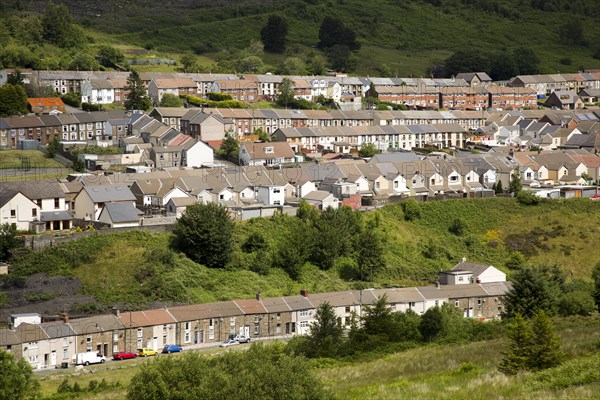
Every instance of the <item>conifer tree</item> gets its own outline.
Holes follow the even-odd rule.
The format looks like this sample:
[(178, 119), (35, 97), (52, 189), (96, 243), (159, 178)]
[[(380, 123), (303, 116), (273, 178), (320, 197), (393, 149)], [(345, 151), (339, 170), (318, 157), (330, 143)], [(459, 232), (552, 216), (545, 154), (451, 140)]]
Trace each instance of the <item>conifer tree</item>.
[(150, 108), (152, 104), (146, 93), (146, 88), (137, 71), (132, 70), (127, 80), (127, 83), (124, 89), (126, 93), (125, 106), (126, 110), (146, 110)]
[(505, 352), (499, 368), (500, 371), (508, 375), (513, 375), (519, 372), (519, 371), (527, 369), (530, 364), (530, 359), (532, 336), (530, 329), (525, 320), (520, 314), (516, 314), (516, 315), (512, 322), (508, 328), (508, 338), (510, 342), (507, 347), (507, 351)]
[(560, 342), (554, 331), (554, 327), (550, 318), (543, 310), (539, 310), (533, 317), (531, 321), (531, 333), (532, 333), (530, 349), (528, 356), (529, 357), (528, 366), (530, 370), (540, 370), (554, 367), (560, 364), (564, 356), (560, 346)]

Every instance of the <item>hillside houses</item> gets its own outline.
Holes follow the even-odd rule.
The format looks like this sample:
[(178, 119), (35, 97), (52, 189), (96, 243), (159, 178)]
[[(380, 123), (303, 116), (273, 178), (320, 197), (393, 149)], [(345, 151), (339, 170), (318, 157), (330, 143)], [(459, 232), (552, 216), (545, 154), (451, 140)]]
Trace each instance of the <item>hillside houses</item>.
[[(264, 298), (259, 293), (253, 298), (134, 311), (121, 311), (114, 307), (112, 313), (74, 319), (70, 319), (66, 312), (61, 313), (61, 320), (46, 322), (39, 318), (0, 330), (0, 350), (9, 351), (17, 360), (24, 359), (35, 369), (55, 368), (65, 362), (70, 364), (75, 353), (88, 351), (97, 352), (109, 357), (120, 351), (132, 351), (144, 347), (160, 351), (165, 344), (177, 344), (185, 348), (195, 348), (202, 344), (218, 343), (236, 334), (245, 335), (254, 338), (279, 338), (308, 334), (310, 326), (315, 320), (316, 309), (325, 302), (333, 306), (339, 326), (348, 331), (354, 316), (363, 314), (365, 308), (385, 296), (387, 305), (392, 312), (404, 312), (410, 310), (422, 315), (429, 308), (448, 303), (461, 309), (465, 317), (481, 319), (499, 319), (504, 311), (503, 298), (511, 287), (504, 274), (493, 266), (462, 262), (449, 271), (443, 271), (440, 276), (453, 272), (464, 275), (466, 280), (459, 284), (443, 283), (432, 286), (400, 288), (352, 290), (324, 293), (311, 293), (302, 289), (298, 295)], [(464, 270), (458, 268), (469, 267)]]

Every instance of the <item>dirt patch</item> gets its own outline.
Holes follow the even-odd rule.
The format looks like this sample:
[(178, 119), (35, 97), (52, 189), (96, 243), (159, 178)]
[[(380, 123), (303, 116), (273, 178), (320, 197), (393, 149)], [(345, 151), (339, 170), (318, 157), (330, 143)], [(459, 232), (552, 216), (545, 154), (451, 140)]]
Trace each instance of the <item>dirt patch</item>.
[(78, 294), (82, 286), (81, 282), (77, 279), (65, 276), (49, 276), (43, 273), (37, 273), (25, 279), (6, 279), (0, 285), (0, 290), (5, 293), (9, 304), (5, 307), (0, 308), (0, 321), (6, 321), (9, 314), (35, 312), (47, 316), (55, 316), (65, 309), (72, 310), (77, 314), (86, 314), (79, 311), (82, 306), (99, 309), (103, 307), (91, 296)]

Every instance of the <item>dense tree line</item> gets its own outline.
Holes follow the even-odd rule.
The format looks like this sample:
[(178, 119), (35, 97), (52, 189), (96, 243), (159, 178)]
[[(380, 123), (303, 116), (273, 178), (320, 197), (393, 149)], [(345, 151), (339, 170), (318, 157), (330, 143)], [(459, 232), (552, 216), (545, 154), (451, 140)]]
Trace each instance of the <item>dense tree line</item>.
[(275, 400), (284, 399), (295, 400), (308, 399), (313, 400), (330, 399), (331, 395), (323, 389), (323, 385), (314, 375), (305, 359), (285, 354), (280, 345), (265, 346), (260, 344), (254, 344), (246, 351), (234, 352), (208, 357), (197, 352), (187, 353), (179, 357), (162, 357), (142, 365), (132, 379), (127, 396), (131, 400), (171, 400), (204, 399)]
[[(315, 314), (315, 321), (311, 326), (307, 336), (293, 338), (288, 346), (288, 353), (301, 354), (310, 358), (323, 357), (333, 358), (344, 357), (353, 357), (374, 351), (395, 351), (434, 342), (439, 343), (454, 343), (472, 340), (483, 340), (500, 335), (503, 330), (500, 322), (490, 322), (484, 323), (463, 317), (462, 311), (450, 304), (445, 304), (428, 309), (422, 316), (409, 309), (405, 312), (394, 312), (387, 304), (387, 296), (383, 296), (372, 306), (364, 305), (362, 315), (354, 314), (349, 327), (337, 316), (332, 305), (326, 302), (319, 305)], [(347, 335), (343, 330), (347, 328)]]

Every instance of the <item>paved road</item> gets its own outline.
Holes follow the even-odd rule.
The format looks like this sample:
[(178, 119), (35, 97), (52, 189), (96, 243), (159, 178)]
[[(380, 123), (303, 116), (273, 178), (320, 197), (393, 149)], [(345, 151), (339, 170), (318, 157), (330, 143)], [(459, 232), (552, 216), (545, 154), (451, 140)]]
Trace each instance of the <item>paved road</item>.
[[(46, 375), (54, 373), (58, 373), (71, 374), (76, 372), (80, 372), (80, 369), (91, 369), (93, 370), (101, 366), (101, 364), (92, 365), (88, 367), (80, 367), (77, 369), (70, 363), (69, 368), (65, 369), (46, 368), (33, 371), (38, 375)], [(135, 359), (122, 360), (116, 361), (109, 358), (103, 366), (110, 368), (127, 365), (137, 366), (141, 360), (152, 359), (154, 357), (145, 358), (139, 357)], [(183, 347), (183, 353), (191, 351), (206, 351), (219, 349), (220, 343), (213, 342), (209, 343), (202, 343)], [(275, 336), (260, 338), (256, 338), (252, 339), (252, 342), (270, 342), (282, 340), (287, 340), (293, 336), (289, 335), (283, 335), (281, 336)], [(239, 345), (223, 348), (223, 351), (228, 351), (233, 350), (235, 351), (248, 349), (250, 345), (246, 344), (241, 344)], [(176, 356), (179, 354), (175, 353), (169, 355), (159, 353), (157, 357)]]

